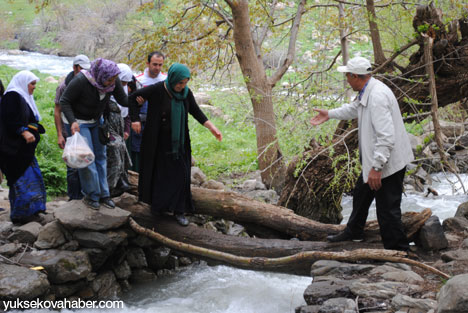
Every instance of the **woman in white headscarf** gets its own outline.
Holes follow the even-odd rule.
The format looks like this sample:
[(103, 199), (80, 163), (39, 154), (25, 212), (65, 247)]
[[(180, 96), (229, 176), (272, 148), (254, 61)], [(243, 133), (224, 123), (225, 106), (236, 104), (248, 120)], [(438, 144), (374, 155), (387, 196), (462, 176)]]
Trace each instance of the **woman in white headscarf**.
[[(105, 120), (108, 128), (109, 136), (109, 141), (107, 144), (107, 180), (111, 196), (114, 197), (121, 195), (122, 193), (131, 189), (128, 182), (128, 170), (131, 166), (131, 161), (126, 146), (125, 142), (130, 132), (130, 121), (128, 115), (128, 108), (121, 106), (111, 96), (108, 107), (104, 114)], [(134, 80), (133, 73), (128, 65), (121, 63), (116, 65), (120, 68), (119, 80), (121, 80), (125, 93), (129, 93), (129, 82), (130, 86)]]
[(39, 78), (30, 71), (20, 71), (11, 80), (0, 102), (0, 168), (7, 178), (9, 189), (9, 197), (11, 209), (10, 219), (15, 223), (25, 223), (34, 219), (38, 213), (46, 211), (46, 193), (42, 175), (35, 157), (35, 150), (40, 139), (40, 135), (46, 131), (39, 123), (41, 117), (33, 97), (33, 93)]

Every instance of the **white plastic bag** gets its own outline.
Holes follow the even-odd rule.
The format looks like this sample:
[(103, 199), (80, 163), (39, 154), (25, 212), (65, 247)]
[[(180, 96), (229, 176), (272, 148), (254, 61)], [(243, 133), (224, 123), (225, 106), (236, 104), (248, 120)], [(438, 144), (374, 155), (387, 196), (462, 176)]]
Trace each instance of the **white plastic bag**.
[(62, 158), (69, 167), (74, 168), (84, 168), (90, 165), (94, 160), (95, 156), (88, 144), (86, 138), (82, 136), (79, 132), (75, 132), (73, 136), (67, 138), (64, 150), (62, 156)]

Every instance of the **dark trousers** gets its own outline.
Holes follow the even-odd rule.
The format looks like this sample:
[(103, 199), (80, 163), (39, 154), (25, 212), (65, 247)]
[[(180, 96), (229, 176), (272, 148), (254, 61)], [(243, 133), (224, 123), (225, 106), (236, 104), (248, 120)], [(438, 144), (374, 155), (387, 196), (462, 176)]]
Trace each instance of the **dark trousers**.
[(383, 179), (381, 188), (377, 191), (371, 190), (368, 184), (364, 184), (362, 173), (359, 178), (354, 189), (353, 200), (353, 209), (345, 231), (355, 236), (359, 236), (363, 234), (366, 221), (370, 205), (375, 198), (376, 202), (377, 217), (383, 244), (385, 249), (404, 250), (408, 250), (409, 247), (407, 238), (401, 220), (401, 210), (400, 206), (401, 202), (403, 187), (403, 181), (406, 169), (406, 167), (401, 170)]
[(83, 198), (83, 195), (81, 191), (81, 185), (78, 172), (78, 169), (72, 168), (71, 168), (67, 166), (67, 194), (69, 198), (69, 200), (79, 200)]

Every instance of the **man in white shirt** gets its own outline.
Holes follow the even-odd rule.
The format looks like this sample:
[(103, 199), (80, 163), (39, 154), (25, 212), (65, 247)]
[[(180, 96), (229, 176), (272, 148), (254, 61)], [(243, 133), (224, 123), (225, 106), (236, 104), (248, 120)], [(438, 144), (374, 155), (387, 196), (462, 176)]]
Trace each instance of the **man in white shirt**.
[[(163, 81), (167, 78), (167, 74), (166, 74), (161, 71), (164, 64), (165, 57), (162, 53), (158, 51), (153, 51), (148, 56), (147, 63), (147, 67), (144, 72), (136, 77), (139, 83), (144, 87)], [(148, 107), (148, 102), (141, 99), (141, 101), (144, 101), (140, 110), (141, 130), (139, 134), (135, 133), (132, 129), (130, 139), (129, 150), (132, 163), (132, 170), (139, 172), (139, 157), (141, 141), (143, 131), (146, 120), (146, 116)]]
[(371, 77), (371, 63), (366, 59), (359, 56), (348, 61), (348, 65), (338, 67), (338, 71), (345, 73), (349, 85), (359, 93), (353, 102), (333, 110), (315, 109), (319, 114), (310, 121), (315, 127), (331, 118), (343, 120), (358, 118), (358, 131), (360, 158), (362, 163), (362, 172), (356, 184), (353, 195), (353, 209), (345, 230), (341, 233), (327, 237), (328, 242), (336, 242), (351, 240), (362, 241), (364, 236), (364, 228), (368, 214), (369, 207), (374, 199), (376, 200), (377, 217), (384, 248), (407, 251), (409, 247), (408, 242), (401, 220), (401, 197), (403, 189), (403, 181), (407, 164), (414, 160), (409, 138), (406, 132), (398, 103), (392, 91), (383, 83)]

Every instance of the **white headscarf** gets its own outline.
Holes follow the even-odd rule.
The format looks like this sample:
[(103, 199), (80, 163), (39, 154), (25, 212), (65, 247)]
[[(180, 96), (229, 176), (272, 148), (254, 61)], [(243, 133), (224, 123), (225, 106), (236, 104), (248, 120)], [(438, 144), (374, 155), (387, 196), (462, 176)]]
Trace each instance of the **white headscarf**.
[[(128, 82), (132, 81), (133, 73), (131, 69), (128, 65), (123, 63), (116, 64), (120, 70), (119, 79), (124, 82)], [(121, 111), (121, 115), (124, 119), (128, 114), (129, 109), (127, 107), (123, 107), (119, 105)], [(128, 95), (128, 87), (124, 85), (124, 90), (127, 95)]]
[(7, 88), (5, 94), (10, 91), (14, 91), (20, 94), (26, 101), (33, 112), (37, 120), (40, 121), (41, 117), (37, 107), (34, 100), (33, 95), (29, 95), (28, 86), (31, 82), (35, 81), (39, 81), (39, 79), (36, 75), (29, 71), (23, 70), (14, 75)]

